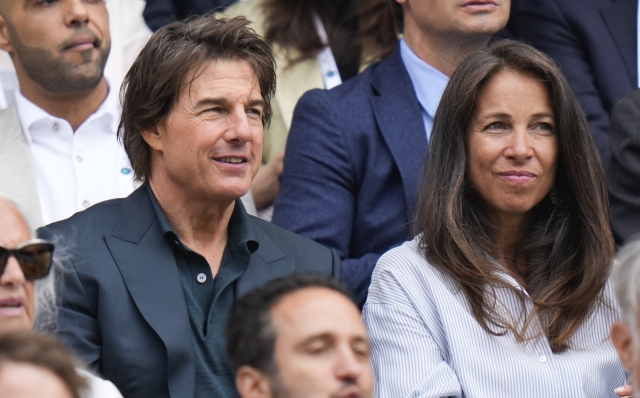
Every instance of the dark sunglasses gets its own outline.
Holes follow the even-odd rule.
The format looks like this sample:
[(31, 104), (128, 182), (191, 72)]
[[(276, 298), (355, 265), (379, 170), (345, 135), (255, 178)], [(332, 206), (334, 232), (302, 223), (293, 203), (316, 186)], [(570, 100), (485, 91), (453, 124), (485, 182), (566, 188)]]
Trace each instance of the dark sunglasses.
[(11, 256), (16, 258), (27, 280), (35, 280), (44, 278), (48, 275), (52, 261), (52, 256), (54, 249), (54, 245), (47, 241), (39, 239), (32, 239), (21, 244), (15, 249), (8, 249), (0, 246), (0, 276), (2, 275)]

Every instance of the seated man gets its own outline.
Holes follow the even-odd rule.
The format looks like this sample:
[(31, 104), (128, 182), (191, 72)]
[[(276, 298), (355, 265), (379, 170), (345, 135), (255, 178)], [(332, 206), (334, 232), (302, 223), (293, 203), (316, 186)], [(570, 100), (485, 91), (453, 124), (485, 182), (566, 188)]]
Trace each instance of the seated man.
[(640, 397), (640, 391), (640, 301), (640, 240), (636, 240), (625, 245), (617, 256), (612, 275), (621, 318), (620, 321), (613, 324), (611, 331), (611, 340), (617, 351), (624, 366), (631, 374), (631, 386), (627, 386), (616, 389), (616, 393), (621, 396), (627, 396)]
[(236, 375), (236, 385), (242, 398), (283, 398), (306, 397), (328, 398), (341, 397), (356, 397), (371, 398), (373, 394), (373, 376), (369, 358), (370, 352), (369, 341), (357, 306), (340, 283), (311, 273), (276, 280), (247, 294), (235, 304), (227, 324), (227, 351), (230, 363)]
[(518, 24), (517, 35), (529, 42), (555, 59), (565, 74), (589, 121), (595, 142), (605, 163), (609, 162), (610, 152), (608, 142), (611, 113), (615, 104), (622, 98), (629, 94), (639, 85), (638, 70), (638, 52), (637, 39), (639, 26), (638, 15), (638, 1), (634, 0), (613, 1), (609, 0), (522, 0), (517, 11)]
[(343, 260), (345, 281), (355, 294), (358, 304), (364, 305), (373, 269), (380, 255), (410, 238), (410, 228), (417, 196), (420, 172), (428, 154), (428, 142), (434, 115), (449, 78), (466, 55), (485, 46), (493, 35), (507, 24), (511, 0), (478, 3), (469, 1), (455, 2), (448, 0), (393, 0), (396, 11), (404, 20), (403, 38), (394, 53), (357, 76), (331, 90), (311, 90), (302, 96), (296, 107), (287, 143), (280, 193), (276, 200), (273, 220), (275, 224), (312, 239), (338, 252)]
[(147, 43), (126, 78), (120, 134), (137, 179), (146, 182), (127, 198), (105, 202), (39, 230), (40, 237), (51, 240), (55, 235), (75, 245), (60, 294), (60, 337), (82, 358), (129, 397), (234, 397), (234, 379), (224, 354), (224, 325), (232, 303), (243, 293), (270, 280), (296, 272), (313, 272), (340, 277), (340, 258), (322, 246), (246, 214), (240, 199), (248, 190), (261, 161), (263, 129), (271, 117), (270, 103), (275, 87), (274, 59), (267, 43), (250, 29), (245, 18), (220, 20), (207, 16), (185, 22), (174, 22), (158, 30)]
[(118, 86), (111, 88), (103, 74), (111, 46), (108, 16), (104, 1), (61, 0), (56, 2), (13, 0), (2, 0), (0, 4), (0, 49), (8, 52), (15, 67), (20, 87), (15, 93), (15, 102), (0, 113), (0, 194), (18, 203), (25, 214), (32, 228), (63, 219), (98, 202), (130, 194), (135, 188), (131, 167), (122, 146), (117, 142), (116, 135), (120, 112)]

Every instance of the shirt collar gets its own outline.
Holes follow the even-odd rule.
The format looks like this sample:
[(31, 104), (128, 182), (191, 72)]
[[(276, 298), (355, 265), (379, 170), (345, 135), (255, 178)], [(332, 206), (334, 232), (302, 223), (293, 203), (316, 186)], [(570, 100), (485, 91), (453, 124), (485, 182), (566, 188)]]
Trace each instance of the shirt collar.
[[(51, 115), (22, 95), (19, 87), (15, 89), (15, 101), (20, 122), (26, 139), (29, 144), (33, 143), (30, 131), (32, 125), (39, 121), (46, 120), (62, 122), (67, 122), (62, 119)], [(121, 111), (117, 90), (113, 89), (111, 84), (108, 81), (109, 87), (109, 91), (107, 96), (100, 106), (83, 124), (83, 125), (105, 117), (110, 126), (109, 131), (116, 135)]]
[(418, 100), (424, 110), (433, 118), (443, 93), (450, 79), (444, 74), (428, 64), (417, 56), (408, 46), (403, 37), (400, 41), (400, 49), (401, 57), (406, 68), (415, 91)]
[[(246, 250), (250, 253), (254, 253), (258, 248), (259, 244), (256, 239), (254, 231), (249, 217), (240, 199), (237, 199), (228, 226), (228, 247), (232, 248), (234, 251), (242, 253)], [(179, 237), (175, 232), (148, 183), (145, 183), (151, 202), (154, 211), (158, 220), (164, 236), (169, 239), (181, 241)]]

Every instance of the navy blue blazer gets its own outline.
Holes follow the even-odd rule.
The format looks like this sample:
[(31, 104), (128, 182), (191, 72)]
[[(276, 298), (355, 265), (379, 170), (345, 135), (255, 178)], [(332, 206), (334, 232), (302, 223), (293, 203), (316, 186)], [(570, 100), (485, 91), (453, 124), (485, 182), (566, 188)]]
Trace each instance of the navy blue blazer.
[(610, 156), (608, 141), (611, 114), (615, 104), (638, 87), (637, 66), (637, 0), (524, 0), (519, 5), (519, 35), (524, 39), (548, 54), (558, 62), (572, 87), (588, 118), (595, 141), (606, 164)]
[(192, 15), (201, 15), (213, 11), (221, 11), (233, 3), (238, 0), (146, 0), (146, 5), (143, 14), (145, 21), (150, 28), (155, 31), (166, 24), (175, 20), (183, 19)]
[[(193, 398), (195, 385), (195, 356), (187, 310), (176, 262), (171, 248), (162, 233), (144, 185), (126, 198), (102, 202), (63, 221), (48, 225), (38, 230), (39, 237), (60, 242), (69, 249), (70, 259), (60, 289), (59, 337), (78, 355), (105, 378), (113, 382), (125, 397), (154, 397)], [(238, 296), (270, 280), (297, 272), (315, 272), (340, 278), (340, 261), (336, 254), (316, 243), (251, 216), (252, 225), (260, 248), (252, 254), (245, 273), (236, 281), (235, 292)]]
[(372, 271), (380, 255), (410, 238), (410, 226), (413, 216), (421, 170), (427, 155), (427, 142), (420, 106), (397, 48), (392, 55), (332, 90), (312, 90), (303, 95), (296, 106), (286, 148), (283, 172), (280, 177), (281, 189), (275, 203), (273, 223), (314, 240), (338, 252), (342, 259), (344, 279), (362, 306), (366, 298)]

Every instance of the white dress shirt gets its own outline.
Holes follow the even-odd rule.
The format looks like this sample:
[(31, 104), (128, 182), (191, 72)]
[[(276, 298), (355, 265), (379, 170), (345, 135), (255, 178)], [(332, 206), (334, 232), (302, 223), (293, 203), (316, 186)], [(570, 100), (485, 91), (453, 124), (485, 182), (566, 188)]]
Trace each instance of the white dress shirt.
[[(597, 307), (583, 323), (569, 342), (570, 348), (561, 354), (553, 353), (545, 334), (523, 343), (517, 341), (512, 333), (499, 336), (488, 334), (474, 318), (468, 300), (452, 277), (431, 266), (420, 253), (417, 238), (384, 254), (375, 268), (363, 314), (372, 344), (372, 362), (376, 379), (376, 398), (438, 398), (443, 397), (494, 398), (499, 397), (538, 398), (617, 397), (613, 390), (627, 383), (628, 377), (609, 338), (610, 327), (618, 317), (617, 304), (610, 281), (602, 292), (604, 304)], [(497, 306), (515, 316), (522, 313), (520, 301), (512, 291), (506, 288), (499, 287), (494, 290)], [(514, 279), (502, 274), (506, 281), (524, 292), (527, 310), (531, 310), (533, 303), (524, 290)], [(534, 323), (532, 333), (539, 331), (540, 323)]]
[(119, 143), (116, 134), (120, 116), (120, 110), (117, 90), (110, 89), (107, 97), (97, 111), (93, 114), (74, 132), (70, 124), (65, 120), (52, 116), (28, 100), (16, 89), (15, 99), (21, 125), (32, 155), (41, 207), (43, 225), (70, 217), (74, 213), (101, 201), (126, 196), (134, 190), (133, 172), (125, 152)]

